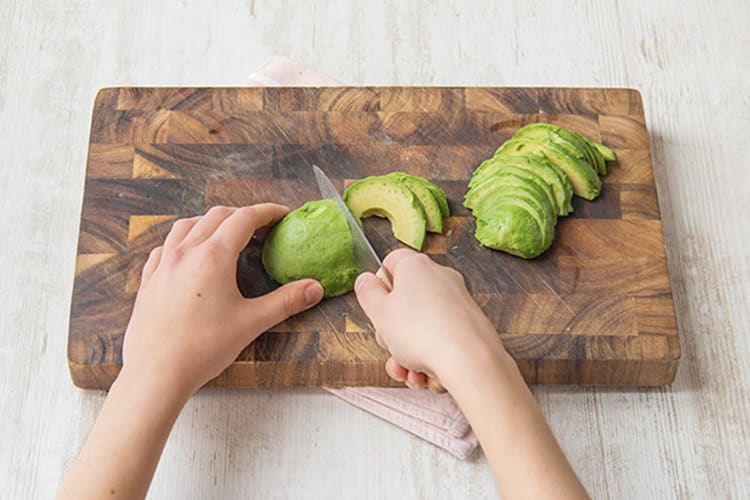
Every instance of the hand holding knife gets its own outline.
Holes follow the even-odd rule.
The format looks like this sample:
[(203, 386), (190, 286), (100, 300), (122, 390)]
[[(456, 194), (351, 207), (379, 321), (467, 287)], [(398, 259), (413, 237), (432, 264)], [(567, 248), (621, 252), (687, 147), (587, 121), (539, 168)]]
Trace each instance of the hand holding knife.
[[(383, 265), (381, 260), (370, 243), (358, 221), (351, 212), (328, 177), (318, 166), (313, 165), (313, 170), (322, 198), (335, 200), (344, 214), (352, 234), (353, 248), (353, 256), (355, 264), (361, 272), (372, 272), (383, 281), (390, 292), (393, 286), (393, 278), (390, 273)], [(427, 386), (435, 392), (445, 392), (444, 388), (436, 378), (427, 376)]]

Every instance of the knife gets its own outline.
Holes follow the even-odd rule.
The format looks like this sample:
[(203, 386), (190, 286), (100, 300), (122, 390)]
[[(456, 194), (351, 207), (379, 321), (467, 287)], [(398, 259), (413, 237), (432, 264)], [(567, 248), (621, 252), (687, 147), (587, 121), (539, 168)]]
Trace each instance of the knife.
[[(319, 166), (312, 165), (314, 173), (322, 198), (335, 200), (345, 216), (352, 235), (353, 245), (354, 262), (358, 270), (372, 272), (383, 281), (390, 292), (393, 281), (391, 274), (383, 265), (381, 260), (367, 238), (360, 224), (341, 197), (332, 182)], [(427, 385), (434, 392), (441, 393), (447, 391), (435, 377), (427, 376)]]
[(333, 184), (326, 174), (317, 166), (313, 164), (313, 169), (315, 176), (322, 198), (336, 201), (346, 218), (352, 236), (353, 244), (353, 257), (355, 265), (360, 272), (368, 271), (376, 274), (386, 285), (389, 290), (392, 288), (392, 278), (388, 270), (383, 267), (382, 262), (364, 233), (360, 224), (341, 197)]

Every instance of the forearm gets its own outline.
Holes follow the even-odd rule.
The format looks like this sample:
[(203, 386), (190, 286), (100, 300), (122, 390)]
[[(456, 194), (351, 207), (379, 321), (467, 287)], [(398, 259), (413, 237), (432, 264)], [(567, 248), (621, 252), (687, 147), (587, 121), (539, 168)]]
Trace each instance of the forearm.
[(514, 362), (504, 350), (498, 348), (482, 352), (471, 359), (456, 362), (460, 366), (441, 376), (441, 380), (456, 400), (469, 420), (480, 442), (492, 469), (503, 498), (589, 498), (556, 441), (547, 423)]
[(175, 381), (165, 377), (153, 376), (144, 372), (128, 372), (124, 369), (113, 385), (94, 426), (85, 444), (58, 494), (58, 498), (142, 498), (146, 494), (168, 435), (180, 411), (190, 395), (188, 390), (176, 388)]

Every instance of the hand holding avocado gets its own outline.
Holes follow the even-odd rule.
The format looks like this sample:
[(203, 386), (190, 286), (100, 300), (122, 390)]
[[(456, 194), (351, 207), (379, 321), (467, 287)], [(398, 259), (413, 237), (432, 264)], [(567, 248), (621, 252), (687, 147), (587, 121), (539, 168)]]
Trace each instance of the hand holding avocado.
[[(307, 203), (287, 215), (272, 230), (265, 242), (263, 250), (263, 264), (269, 276), (281, 284), (304, 278), (318, 279), (324, 287), (326, 297), (333, 297), (353, 290), (354, 281), (359, 273), (354, 263), (352, 237), (344, 215), (333, 200), (315, 200)], [(342, 197), (356, 217), (361, 218), (372, 216), (386, 217), (391, 223), (392, 231), (397, 239), (418, 250), (422, 248), (426, 232), (442, 233), (443, 227), (443, 218), (450, 214), (446, 196), (442, 189), (424, 178), (399, 172), (394, 172), (384, 176), (372, 176), (356, 181), (347, 188)]]

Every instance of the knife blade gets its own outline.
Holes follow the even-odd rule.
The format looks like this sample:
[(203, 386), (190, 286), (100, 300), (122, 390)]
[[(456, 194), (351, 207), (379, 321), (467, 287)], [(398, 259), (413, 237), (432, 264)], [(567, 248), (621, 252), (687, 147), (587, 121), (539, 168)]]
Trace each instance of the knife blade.
[(366, 236), (360, 224), (341, 197), (332, 182), (319, 166), (313, 165), (313, 170), (322, 198), (335, 200), (345, 216), (352, 235), (353, 245), (353, 254), (354, 262), (358, 269), (363, 272), (366, 271), (373, 272), (381, 278), (390, 290), (392, 281), (389, 272), (383, 267), (382, 262)]

